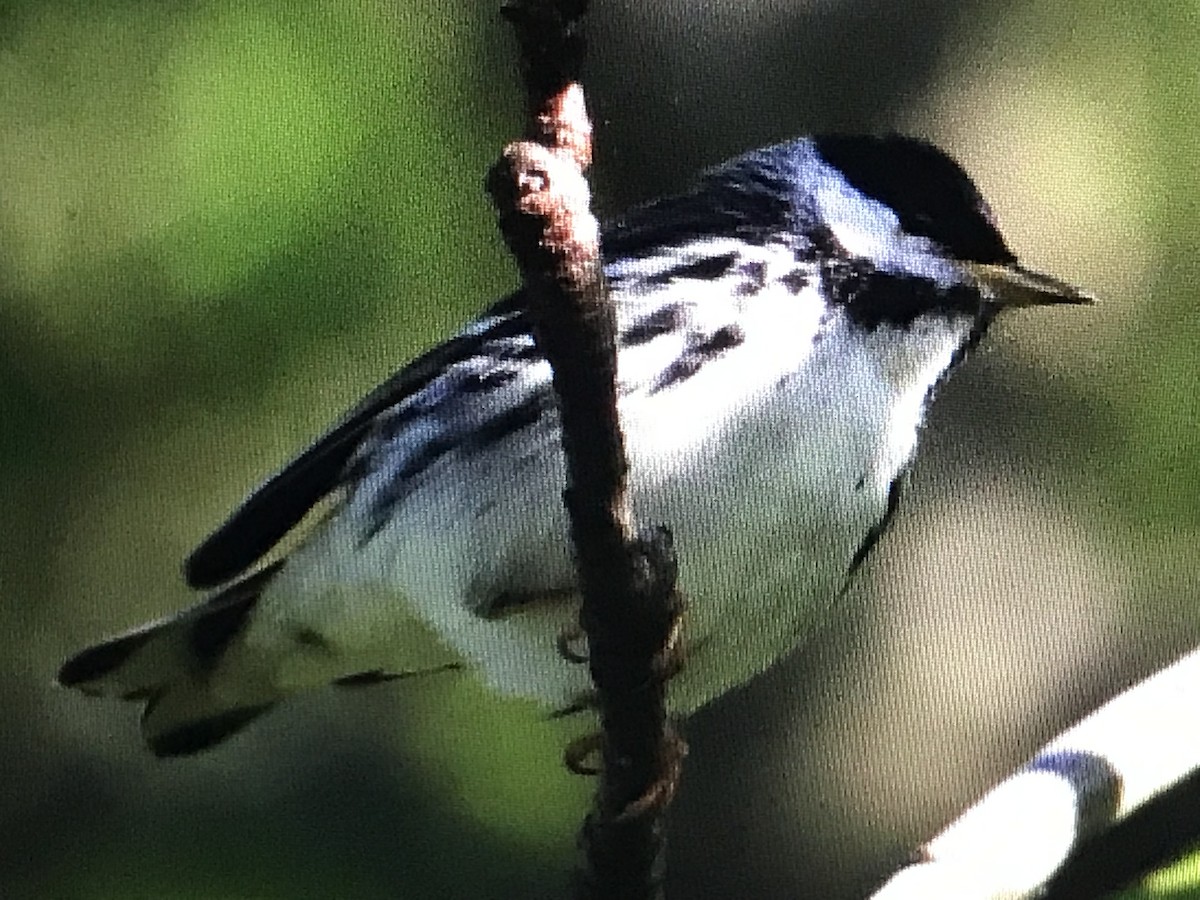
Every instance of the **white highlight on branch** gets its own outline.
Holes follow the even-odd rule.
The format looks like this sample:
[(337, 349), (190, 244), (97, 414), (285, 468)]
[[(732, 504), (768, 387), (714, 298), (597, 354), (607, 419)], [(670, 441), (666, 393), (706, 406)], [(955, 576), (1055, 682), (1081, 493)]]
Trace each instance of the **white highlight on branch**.
[(1196, 650), (1120, 695), (1045, 746), (1027, 765), (997, 786), (922, 849), (919, 861), (894, 874), (871, 900), (938, 900), (1018, 900), (1032, 897), (1052, 877), (1080, 841), (1101, 832), (1200, 766), (1200, 677), (1200, 650)]

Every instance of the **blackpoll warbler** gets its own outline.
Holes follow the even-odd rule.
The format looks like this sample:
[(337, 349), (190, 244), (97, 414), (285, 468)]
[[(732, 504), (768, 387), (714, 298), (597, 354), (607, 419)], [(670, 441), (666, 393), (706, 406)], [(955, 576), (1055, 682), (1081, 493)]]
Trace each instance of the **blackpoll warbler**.
[[(982, 198), (962, 168), (936, 148), (912, 139), (839, 136), (797, 140), (746, 154), (706, 173), (692, 191), (636, 208), (605, 228), (602, 245), (619, 319), (620, 408), (630, 461), (632, 499), (638, 517), (672, 526), (688, 603), (685, 666), (670, 687), (673, 709), (685, 714), (762, 670), (811, 632), (879, 537), (896, 505), (898, 480), (910, 462), (930, 395), (1004, 307), (1088, 302), (1089, 297), (1061, 281), (1023, 269), (1005, 245)], [(564, 658), (557, 638), (576, 622), (572, 561), (560, 493), (565, 479), (549, 368), (533, 343), (519, 292), (495, 304), (454, 338), (399, 370), (319, 440), (256, 490), (186, 561), (188, 583), (214, 592), (201, 604), (83, 651), (63, 664), (58, 681), (92, 693), (144, 701), (143, 734), (160, 756), (193, 752), (220, 741), (291, 693), (332, 682), (361, 683), (465, 663), (501, 692), (534, 698), (554, 709), (570, 708), (589, 691), (587, 668)], [(263, 563), (276, 543), (322, 501), (330, 508), (290, 556)]]

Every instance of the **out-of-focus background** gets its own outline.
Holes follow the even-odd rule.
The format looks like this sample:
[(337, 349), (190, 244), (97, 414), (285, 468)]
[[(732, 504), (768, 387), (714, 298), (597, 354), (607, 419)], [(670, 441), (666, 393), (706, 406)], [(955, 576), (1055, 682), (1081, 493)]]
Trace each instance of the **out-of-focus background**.
[[(558, 765), (575, 727), (545, 724), (534, 709), (489, 698), (461, 676), (303, 698), (207, 756), (162, 762), (142, 751), (133, 707), (88, 700), (50, 685), (60, 659), (86, 642), (191, 602), (177, 570), (183, 555), (253, 486), (377, 381), (515, 283), (480, 185), (487, 166), (520, 123), (509, 36), (491, 1), (354, 0), (340, 4), (10, 0), (0, 8), (0, 671), (0, 896), (17, 899), (560, 898), (590, 786)], [(609, 212), (683, 184), (695, 170), (751, 146), (814, 130), (906, 131), (941, 142), (973, 173), (1022, 260), (1096, 292), (1097, 307), (1034, 311), (1005, 322), (938, 399), (902, 513), (829, 627), (792, 659), (687, 722), (691, 753), (672, 825), (671, 894), (680, 897), (861, 896), (912, 848), (1056, 730), (1200, 638), (1197, 236), (1200, 232), (1200, 32), (1192, 4), (1011, 0), (789, 0), (597, 2), (592, 22), (590, 99), (598, 124), (597, 196)], [(1160, 891), (1188, 892), (1186, 875), (1157, 880)]]

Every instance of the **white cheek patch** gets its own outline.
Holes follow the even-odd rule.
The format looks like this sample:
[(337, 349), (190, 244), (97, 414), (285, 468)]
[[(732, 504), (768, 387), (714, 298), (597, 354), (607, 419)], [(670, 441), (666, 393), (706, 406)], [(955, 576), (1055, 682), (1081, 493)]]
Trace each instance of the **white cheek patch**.
[(829, 179), (813, 193), (819, 212), (832, 234), (847, 254), (867, 260), (879, 271), (910, 274), (947, 284), (962, 281), (957, 266), (943, 256), (934, 243), (927, 238), (905, 232), (897, 215), (886, 205), (857, 192), (841, 181)]
[(831, 225), (831, 230), (836, 240), (850, 255), (869, 258), (877, 255), (880, 244), (877, 234), (873, 233), (853, 222), (836, 222)]
[(821, 217), (839, 243), (852, 255), (874, 257), (890, 243), (904, 238), (897, 215), (884, 204), (863, 195), (835, 177), (827, 176), (814, 194)]

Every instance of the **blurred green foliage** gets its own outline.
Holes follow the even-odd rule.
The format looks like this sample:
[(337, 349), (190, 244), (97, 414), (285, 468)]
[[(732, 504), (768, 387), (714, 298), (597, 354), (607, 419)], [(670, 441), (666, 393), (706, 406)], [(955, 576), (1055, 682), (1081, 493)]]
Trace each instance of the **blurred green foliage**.
[[(235, 753), (163, 767), (141, 757), (129, 710), (83, 704), (46, 688), (56, 660), (84, 641), (191, 601), (175, 572), (180, 557), (253, 484), (326, 426), (347, 403), (514, 283), (480, 186), (487, 165), (521, 122), (510, 44), (492, 4), (451, 0), (358, 0), (340, 4), (13, 0), (0, 7), (0, 472), (7, 521), (0, 570), (1, 671), (11, 688), (3, 703), (13, 727), (0, 737), (1, 894), (16, 898), (560, 897), (589, 785), (562, 772), (558, 754), (572, 732), (517, 704), (498, 703), (458, 677), (354, 699), (317, 698), (240, 739)], [(1022, 212), (1071, 195), (1083, 240), (1028, 227), (1029, 241), (1103, 296), (1094, 318), (1068, 341), (1027, 334), (1043, 384), (1026, 384), (1063, 491), (1092, 497), (1129, 538), (1116, 552), (1153, 570), (1154, 584), (1178, 587), (1156, 613), (1183, 637), (1196, 633), (1194, 578), (1200, 487), (1196, 234), (1200, 233), (1200, 32), (1192, 6), (1077, 0), (1048, 9), (1033, 2), (895, 5), (914, 21), (872, 30), (878, 4), (750, 5), (734, 31), (705, 30), (704, 6), (598, 8), (593, 106), (601, 111), (601, 203), (646, 196), (693, 166), (767, 138), (828, 127), (911, 128), (984, 148), (999, 133), (1028, 135), (1027, 174), (1069, 160), (1060, 183), (1009, 201), (1018, 233)], [(994, 88), (984, 72), (1009, 72), (1026, 93)], [(1184, 896), (1165, 874), (1145, 896)], [(689, 64), (724, 86), (688, 81)]]
[(1140, 889), (1120, 893), (1115, 900), (1136, 900), (1141, 897), (1150, 900), (1183, 900), (1200, 896), (1200, 854), (1194, 853), (1166, 869), (1149, 877)]

